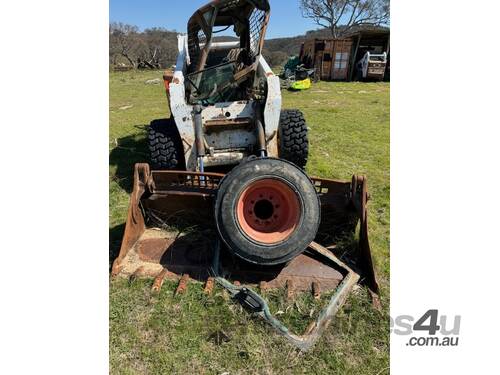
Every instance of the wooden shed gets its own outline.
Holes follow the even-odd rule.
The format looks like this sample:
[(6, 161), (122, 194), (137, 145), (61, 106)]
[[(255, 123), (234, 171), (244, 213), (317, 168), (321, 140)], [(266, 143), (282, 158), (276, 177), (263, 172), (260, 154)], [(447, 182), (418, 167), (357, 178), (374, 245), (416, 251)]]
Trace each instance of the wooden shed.
[(390, 36), (390, 29), (383, 27), (373, 27), (369, 28), (365, 27), (354, 31), (345, 38), (341, 39), (325, 38), (321, 38), (307, 39), (302, 45), (300, 53), (300, 61), (308, 68), (316, 68), (317, 77), (322, 80), (336, 80), (351, 81), (355, 76), (356, 63), (361, 59), (367, 51), (374, 53), (381, 53), (386, 52), (389, 56)]
[(307, 66), (316, 68), (318, 76), (321, 80), (347, 80), (349, 72), (349, 63), (352, 46), (352, 39), (311, 39), (306, 41), (303, 45), (300, 57), (301, 62)]

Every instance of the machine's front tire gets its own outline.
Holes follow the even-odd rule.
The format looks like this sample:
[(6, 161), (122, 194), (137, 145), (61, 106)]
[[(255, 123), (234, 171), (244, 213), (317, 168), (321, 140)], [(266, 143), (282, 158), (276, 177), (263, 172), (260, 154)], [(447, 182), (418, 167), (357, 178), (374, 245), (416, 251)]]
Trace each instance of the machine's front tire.
[(303, 113), (298, 110), (288, 109), (281, 112), (279, 128), (278, 129), (279, 151), (279, 157), (283, 159), (287, 160), (304, 169), (307, 163), (309, 147), (308, 136), (308, 128)]
[(175, 124), (175, 120), (171, 119), (161, 119), (152, 121), (149, 127), (148, 136), (148, 142), (152, 167), (153, 169), (166, 170), (185, 170), (182, 142)]
[(262, 265), (272, 265), (286, 263), (304, 251), (315, 238), (320, 222), (320, 204), (315, 187), (303, 171), (291, 163), (283, 160), (268, 158), (262, 159), (258, 158), (240, 164), (224, 177), (219, 186), (215, 208), (216, 224), (221, 237), (230, 250), (239, 257), (249, 262)]

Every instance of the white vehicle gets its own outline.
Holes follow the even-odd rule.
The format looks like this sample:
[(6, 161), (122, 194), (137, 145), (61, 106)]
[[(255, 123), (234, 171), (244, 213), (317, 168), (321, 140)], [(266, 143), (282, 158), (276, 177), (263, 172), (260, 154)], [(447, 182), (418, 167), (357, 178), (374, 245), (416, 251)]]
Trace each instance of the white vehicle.
[(361, 78), (366, 79), (372, 79), (383, 80), (387, 63), (387, 55), (385, 52), (381, 54), (374, 54), (367, 51), (364, 56), (358, 64), (359, 66)]
[[(270, 11), (269, 0), (222, 0), (211, 2), (194, 13), (188, 23), (188, 34), (178, 36), (178, 55), (175, 71), (164, 76), (172, 118), (152, 121), (149, 132), (149, 144), (153, 169), (173, 169), (202, 172), (207, 168), (234, 166), (251, 155), (277, 157), (290, 161), (302, 168), (306, 165), (308, 154), (307, 126), (302, 113), (297, 110), (281, 110), (282, 103), (279, 77), (274, 74), (261, 54)], [(231, 41), (217, 42), (216, 35), (233, 27), (235, 37)]]

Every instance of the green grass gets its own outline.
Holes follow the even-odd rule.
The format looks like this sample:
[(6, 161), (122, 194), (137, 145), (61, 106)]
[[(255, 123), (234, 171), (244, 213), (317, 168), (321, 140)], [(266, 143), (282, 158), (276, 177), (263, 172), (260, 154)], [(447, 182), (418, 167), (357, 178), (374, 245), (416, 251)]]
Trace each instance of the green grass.
[[(114, 374), (262, 374), (389, 374), (389, 83), (335, 83), (319, 82), (310, 91), (294, 93), (283, 91), (284, 107), (301, 109), (305, 113), (310, 129), (310, 159), (307, 170), (309, 174), (329, 178), (350, 179), (352, 174), (364, 174), (368, 176), (371, 199), (369, 206), (369, 228), (373, 254), (381, 288), (382, 312), (375, 311), (371, 306), (367, 291), (363, 288), (356, 288), (321, 339), (310, 352), (300, 353), (262, 322), (250, 316), (238, 306), (227, 302), (228, 296), (218, 288), (211, 297), (203, 296), (201, 284), (193, 284), (182, 298), (173, 296), (176, 284), (166, 281), (159, 296), (150, 296), (151, 280), (137, 280), (130, 285), (123, 278), (110, 281), (110, 371)], [(153, 119), (168, 117), (168, 108), (163, 85), (146, 85), (145, 80), (161, 77), (161, 72), (110, 73), (110, 258), (117, 254), (124, 228), (134, 163), (148, 161), (144, 127)], [(300, 305), (315, 304), (309, 300), (294, 304), (287, 303), (280, 296), (272, 295), (274, 311), (287, 311), (280, 317), (299, 333), (310, 312)], [(217, 336), (228, 336), (223, 340), (216, 340)]]

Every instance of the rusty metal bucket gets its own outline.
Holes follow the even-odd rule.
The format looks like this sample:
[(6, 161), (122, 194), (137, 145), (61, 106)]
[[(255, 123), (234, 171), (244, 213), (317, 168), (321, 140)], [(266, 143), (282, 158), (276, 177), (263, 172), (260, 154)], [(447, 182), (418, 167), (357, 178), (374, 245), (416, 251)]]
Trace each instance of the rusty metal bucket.
[[(177, 279), (187, 273), (192, 280), (207, 281), (213, 254), (213, 244), (217, 234), (213, 217), (213, 205), (218, 185), (224, 175), (216, 173), (203, 173), (179, 171), (151, 171), (148, 164), (136, 164), (134, 172), (134, 181), (123, 239), (119, 254), (113, 263), (112, 275), (159, 277)], [(366, 178), (354, 176), (350, 182), (316, 178), (312, 179), (321, 200), (321, 225), (315, 242), (334, 253), (337, 246), (334, 240), (354, 234), (359, 223), (359, 232), (357, 244), (341, 257), (361, 276), (361, 280), (373, 293), (378, 294), (378, 287), (372, 262), (367, 229), (367, 205), (368, 198)], [(266, 267), (248, 264), (232, 256), (222, 249), (221, 262), (232, 280), (243, 283), (258, 284), (266, 288), (284, 287), (290, 279), (297, 290), (309, 290), (313, 282), (321, 283), (321, 290), (330, 290), (336, 287), (342, 278), (339, 272), (306, 254), (301, 255), (285, 265)]]
[[(371, 293), (375, 307), (379, 307), (378, 296), (379, 290), (374, 271), (368, 238), (367, 217), (367, 207), (368, 195), (366, 178), (355, 176), (349, 181), (311, 178), (321, 201), (321, 224), (315, 240), (305, 252), (286, 264), (274, 266), (260, 266), (240, 260), (222, 247), (213, 245), (220, 243), (214, 220), (214, 204), (219, 183), (225, 174), (178, 171), (151, 171), (148, 164), (135, 164), (134, 181), (125, 230), (119, 254), (112, 265), (112, 276), (141, 277), (154, 277), (153, 290), (159, 291), (165, 279), (179, 280), (178, 291), (182, 291), (190, 279), (205, 282), (205, 291), (210, 291), (216, 281), (231, 292), (236, 300), (244, 294), (243, 303), (255, 296), (256, 301), (263, 301), (259, 296), (242, 285), (261, 289), (286, 288), (289, 296), (299, 292), (310, 291), (314, 294), (322, 292), (335, 292), (329, 305), (302, 336), (292, 334), (273, 317), (263, 312), (269, 310), (264, 302), (258, 302), (258, 313), (299, 348), (306, 350), (311, 347), (332, 318), (358, 280), (367, 286)], [(217, 260), (215, 268), (223, 271), (224, 279), (218, 272), (214, 272), (214, 256)], [(348, 242), (351, 246), (339, 245), (338, 240)]]

